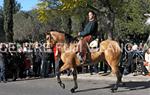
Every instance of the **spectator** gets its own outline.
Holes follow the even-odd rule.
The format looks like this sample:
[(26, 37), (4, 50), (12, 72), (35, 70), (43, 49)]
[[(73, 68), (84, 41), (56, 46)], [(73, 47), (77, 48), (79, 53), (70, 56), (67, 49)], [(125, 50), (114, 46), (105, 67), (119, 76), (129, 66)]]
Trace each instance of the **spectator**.
[(18, 53), (18, 62), (19, 72), (19, 76), (20, 78), (24, 78), (25, 77), (24, 72), (25, 70), (23, 62), (24, 62), (25, 55), (26, 54), (22, 51)]
[(2, 53), (0, 53), (0, 83), (2, 80), (5, 84), (6, 83), (5, 72), (5, 68), (4, 59)]
[(138, 45), (136, 44), (135, 43), (132, 47), (133, 52), (134, 50), (138, 50)]
[(59, 65), (60, 62), (58, 62), (62, 59), (60, 59), (61, 55), (61, 49), (57, 47), (59, 47), (59, 45), (58, 43), (56, 47), (56, 44), (53, 48), (54, 55), (55, 63), (55, 69), (56, 73), (57, 71), (60, 66), (59, 67), (60, 63)]
[(16, 81), (17, 77), (17, 73), (19, 68), (18, 67), (19, 61), (17, 60), (19, 60), (18, 56), (16, 52), (12, 53), (11, 52), (11, 56), (9, 66), (10, 72), (12, 73), (13, 79), (11, 80)]
[(144, 64), (147, 70), (148, 70), (148, 74), (150, 77), (150, 48), (148, 48), (147, 52), (145, 54), (145, 60)]
[(35, 42), (33, 48), (32, 47), (33, 51), (33, 54), (32, 52), (33, 56), (33, 69), (34, 77), (38, 77), (41, 76), (41, 67), (42, 57), (41, 48), (39, 47), (39, 43), (37, 42)]
[(133, 57), (132, 52), (133, 54), (132, 49), (133, 47), (131, 45), (127, 45), (126, 49), (127, 47), (125, 56), (126, 60), (125, 58), (124, 69), (125, 67), (124, 72), (125, 75), (130, 73), (131, 71), (133, 73), (135, 69), (135, 67), (133, 63)]
[(26, 54), (24, 61), (25, 71), (25, 72), (27, 79), (29, 77), (31, 69), (31, 61), (30, 60), (27, 56)]
[(41, 74), (41, 63), (42, 57), (41, 53), (39, 49), (36, 49), (35, 52), (35, 68), (34, 69), (35, 77), (39, 77)]
[(100, 64), (100, 71), (104, 71), (104, 73), (107, 73), (108, 69), (108, 66), (106, 61), (101, 61)]
[[(43, 64), (42, 66), (42, 70), (41, 74), (42, 72), (42, 77), (49, 77), (49, 73), (52, 72), (54, 72), (55, 75), (55, 67), (54, 63), (55, 65), (53, 54), (53, 52), (51, 48), (47, 48), (46, 52), (43, 52), (42, 55), (43, 58), (42, 59)], [(52, 69), (53, 66), (53, 71)]]
[(98, 64), (94, 64), (90, 66), (90, 73), (92, 76), (94, 71), (96, 75), (98, 72)]
[(144, 50), (144, 45), (145, 44), (141, 43), (139, 45), (139, 51), (143, 52)]

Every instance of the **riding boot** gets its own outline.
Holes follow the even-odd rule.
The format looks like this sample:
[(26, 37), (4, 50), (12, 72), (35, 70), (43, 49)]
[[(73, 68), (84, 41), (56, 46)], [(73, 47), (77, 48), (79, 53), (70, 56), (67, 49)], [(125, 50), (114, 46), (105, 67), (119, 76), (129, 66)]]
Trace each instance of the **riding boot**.
[(90, 53), (86, 53), (86, 54), (82, 56), (82, 63), (80, 64), (90, 64), (91, 62), (91, 60)]
[(84, 64), (89, 63), (89, 60), (87, 59), (88, 57), (86, 56), (88, 55), (81, 52), (79, 52), (78, 51), (77, 56), (80, 61), (80, 64)]

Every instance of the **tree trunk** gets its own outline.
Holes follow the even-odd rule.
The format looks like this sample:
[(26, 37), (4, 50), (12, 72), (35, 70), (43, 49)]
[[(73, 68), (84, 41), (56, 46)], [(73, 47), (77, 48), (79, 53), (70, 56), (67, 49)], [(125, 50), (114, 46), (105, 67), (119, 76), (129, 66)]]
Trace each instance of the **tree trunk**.
[(108, 27), (108, 31), (107, 29), (108, 35), (108, 39), (113, 39), (113, 31), (114, 27), (115, 15), (113, 12), (110, 12), (108, 15), (108, 21), (109, 19)]

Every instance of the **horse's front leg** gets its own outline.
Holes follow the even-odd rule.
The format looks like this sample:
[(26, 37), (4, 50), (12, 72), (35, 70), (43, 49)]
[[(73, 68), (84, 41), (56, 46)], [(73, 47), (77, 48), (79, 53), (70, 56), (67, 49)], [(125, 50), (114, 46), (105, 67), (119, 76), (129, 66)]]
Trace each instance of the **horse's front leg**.
[(77, 80), (77, 72), (75, 68), (72, 73), (73, 74), (74, 86), (74, 87), (70, 90), (73, 94), (78, 87)]
[(57, 66), (56, 67), (56, 73), (57, 81), (62, 88), (65, 89), (65, 84), (63, 83), (62, 82), (60, 77), (61, 73), (60, 69), (62, 65), (60, 62), (60, 60), (57, 62), (59, 62)]
[(61, 73), (59, 72), (56, 73), (57, 81), (62, 88), (65, 89), (65, 85), (66, 84), (62, 83), (60, 76)]

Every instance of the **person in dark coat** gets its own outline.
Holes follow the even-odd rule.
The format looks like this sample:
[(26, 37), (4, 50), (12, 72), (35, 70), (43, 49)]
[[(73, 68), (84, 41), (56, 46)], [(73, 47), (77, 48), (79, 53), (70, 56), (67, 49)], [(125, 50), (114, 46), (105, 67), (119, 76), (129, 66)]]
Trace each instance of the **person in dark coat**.
[(0, 83), (2, 80), (5, 84), (6, 83), (5, 72), (5, 67), (3, 55), (0, 51)]
[(88, 49), (87, 43), (90, 43), (94, 38), (95, 40), (98, 28), (98, 24), (96, 19), (96, 15), (93, 11), (89, 11), (88, 14), (88, 22), (82, 32), (79, 32), (78, 34), (81, 38), (81, 39), (78, 44), (78, 50), (80, 58), (81, 63), (86, 63), (84, 62), (89, 61), (88, 64), (90, 62), (90, 58), (91, 60), (90, 55), (90, 51)]

